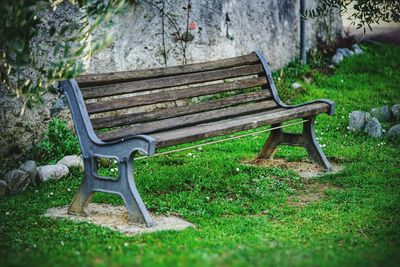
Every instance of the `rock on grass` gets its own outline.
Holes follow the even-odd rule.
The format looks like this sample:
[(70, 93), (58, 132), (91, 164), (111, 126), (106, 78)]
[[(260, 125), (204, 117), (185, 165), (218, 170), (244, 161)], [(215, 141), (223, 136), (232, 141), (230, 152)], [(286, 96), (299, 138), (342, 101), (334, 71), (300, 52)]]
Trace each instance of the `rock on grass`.
[(39, 179), (43, 182), (51, 180), (58, 180), (69, 175), (69, 171), (68, 167), (62, 164), (58, 164), (54, 165), (48, 165), (37, 167)]
[(390, 128), (388, 132), (387, 131), (387, 136), (386, 136), (389, 141), (393, 142), (398, 143), (400, 144), (400, 124), (399, 124)]
[(28, 173), (30, 181), (32, 185), (36, 186), (37, 168), (35, 161), (30, 160), (20, 165), (19, 169), (27, 173)]
[(364, 130), (365, 126), (367, 121), (370, 116), (369, 113), (362, 111), (354, 111), (350, 114), (349, 127), (350, 131), (355, 132), (360, 132)]
[(400, 121), (400, 104), (395, 104), (397, 105), (394, 105), (391, 109), (393, 116), (396, 121)]
[(369, 119), (366, 124), (365, 127), (364, 132), (370, 136), (376, 138), (381, 138), (383, 134), (382, 127), (379, 121), (374, 117), (370, 119)]
[(2, 180), (0, 180), (0, 197), (5, 196), (8, 192), (9, 188), (6, 182)]
[(372, 116), (376, 118), (381, 122), (386, 122), (390, 121), (391, 117), (391, 112), (388, 106), (387, 105), (380, 107), (371, 109), (371, 111), (370, 112)]
[(81, 157), (76, 155), (71, 155), (63, 157), (59, 162), (58, 160), (57, 164), (62, 164), (66, 166), (70, 169), (73, 168), (77, 168), (81, 170), (83, 170), (83, 161)]
[(29, 174), (19, 169), (15, 169), (6, 173), (4, 177), (4, 180), (7, 184), (9, 189), (9, 193), (13, 195), (18, 194), (24, 192), (30, 183), (30, 181)]
[(332, 58), (332, 63), (335, 65), (337, 65), (341, 63), (344, 59), (344, 57), (342, 53), (338, 52), (336, 52)]

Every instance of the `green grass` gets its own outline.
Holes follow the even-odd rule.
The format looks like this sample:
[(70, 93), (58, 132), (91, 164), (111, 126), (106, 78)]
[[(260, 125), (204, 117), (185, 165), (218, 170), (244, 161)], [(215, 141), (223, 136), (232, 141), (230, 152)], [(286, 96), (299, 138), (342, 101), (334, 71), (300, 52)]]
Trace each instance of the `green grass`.
[[(369, 110), (373, 107), (400, 102), (400, 47), (385, 45), (366, 46), (364, 55), (347, 59), (329, 76), (301, 67), (296, 75), (287, 78), (294, 80), (304, 75), (313, 75), (314, 82), (306, 87), (306, 92), (291, 101), (297, 103), (318, 98), (329, 98), (337, 102), (337, 114), (332, 117), (322, 115), (318, 117), (316, 128), (321, 144), (326, 144), (324, 150), (330, 160), (344, 165), (344, 170), (337, 174), (328, 174), (308, 182), (303, 181), (293, 172), (276, 168), (249, 167), (239, 164), (240, 160), (254, 157), (265, 140), (263, 136), (251, 137), (206, 147), (201, 150), (196, 150), (135, 162), (137, 185), (147, 206), (152, 212), (164, 214), (176, 213), (195, 224), (197, 228), (176, 232), (170, 231), (127, 237), (107, 229), (88, 224), (44, 218), (42, 214), (49, 208), (69, 204), (80, 182), (81, 174), (75, 171), (70, 178), (40, 185), (36, 192), (33, 188), (21, 195), (0, 199), (0, 266), (9, 266), (133, 266), (137, 265), (152, 266), (328, 266), (398, 266), (400, 259), (400, 146), (364, 136), (351, 134), (347, 131), (349, 113), (354, 110)], [(288, 205), (288, 198), (295, 199), (305, 193), (310, 184), (330, 184), (335, 186), (325, 191), (325, 198), (302, 206)], [(306, 152), (300, 148), (283, 147), (277, 156), (295, 160), (306, 158)], [(123, 204), (119, 198), (98, 193), (93, 201)], [(196, 157), (188, 157), (189, 152)]]

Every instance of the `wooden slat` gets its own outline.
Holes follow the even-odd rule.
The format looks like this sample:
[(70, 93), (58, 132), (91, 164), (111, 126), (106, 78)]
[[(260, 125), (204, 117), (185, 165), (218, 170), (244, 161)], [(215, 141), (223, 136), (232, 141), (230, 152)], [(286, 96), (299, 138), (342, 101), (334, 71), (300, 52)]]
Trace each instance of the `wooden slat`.
[(198, 63), (168, 67), (139, 70), (118, 72), (98, 74), (79, 75), (76, 79), (81, 88), (85, 87), (117, 83), (125, 82), (144, 79), (155, 78), (177, 75), (199, 72), (218, 69), (229, 68), (246, 65), (251, 65), (260, 61), (254, 52), (244, 56), (220, 60)]
[(171, 76), (167, 77), (136, 81), (117, 84), (107, 85), (81, 89), (84, 99), (88, 99), (132, 93), (159, 89), (164, 88), (207, 82), (239, 77), (263, 73), (263, 69), (261, 64), (255, 64), (257, 65), (244, 66), (226, 69), (208, 71), (199, 73), (195, 73), (176, 76)]
[(267, 82), (265, 77), (260, 77), (256, 78), (253, 78), (217, 84), (195, 87), (184, 89), (179, 89), (148, 94), (102, 101), (86, 104), (89, 114), (98, 113), (117, 110), (140, 106), (145, 105), (158, 103), (193, 97), (213, 94), (236, 90), (244, 88), (249, 88), (263, 85)]
[(133, 124), (138, 123), (163, 119), (185, 115), (222, 108), (255, 101), (266, 100), (271, 96), (270, 92), (266, 90), (261, 90), (263, 91), (243, 94), (233, 96), (220, 99), (211, 100), (194, 104), (169, 108), (162, 109), (149, 112), (127, 114), (91, 119), (92, 124), (94, 129), (108, 128)]
[(131, 126), (125, 127), (99, 134), (100, 138), (113, 139), (141, 134), (149, 134), (193, 125), (239, 116), (268, 110), (276, 107), (275, 101), (271, 100), (262, 102), (246, 104), (242, 105), (204, 112), (155, 121), (136, 124)]
[[(317, 103), (291, 109), (285, 109), (281, 108), (266, 112), (239, 117), (232, 118), (220, 121), (193, 126), (170, 131), (152, 134), (151, 136), (157, 140), (157, 148), (165, 147), (180, 144), (217, 136), (250, 129), (294, 119), (307, 117), (316, 115), (317, 114), (329, 111), (329, 105), (324, 103)], [(104, 140), (108, 140), (106, 137)]]

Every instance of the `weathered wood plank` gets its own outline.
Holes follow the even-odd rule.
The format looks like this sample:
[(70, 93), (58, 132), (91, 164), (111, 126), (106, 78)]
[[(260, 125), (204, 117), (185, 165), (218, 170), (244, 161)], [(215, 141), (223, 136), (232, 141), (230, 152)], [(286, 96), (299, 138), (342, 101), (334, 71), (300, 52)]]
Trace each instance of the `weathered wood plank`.
[(164, 102), (193, 97), (213, 94), (237, 90), (240, 89), (260, 86), (266, 83), (266, 77), (259, 77), (257, 78), (253, 78), (217, 84), (195, 87), (184, 89), (179, 89), (148, 94), (102, 101), (86, 104), (89, 114), (105, 112), (129, 108), (139, 106)]
[[(291, 109), (286, 109), (282, 108), (257, 114), (247, 115), (248, 116), (237, 117), (215, 122), (209, 123), (158, 133), (150, 135), (157, 140), (157, 148), (165, 147), (199, 140), (231, 133), (255, 128), (298, 118), (303, 118), (316, 115), (320, 113), (329, 112), (329, 105), (325, 103), (319, 103), (317, 104), (313, 104)], [(107, 138), (103, 140), (108, 140)]]
[(174, 117), (222, 108), (251, 102), (269, 99), (271, 96), (270, 92), (266, 90), (261, 90), (263, 91), (243, 94), (233, 96), (219, 99), (211, 100), (194, 104), (157, 110), (150, 112), (126, 114), (106, 117), (91, 119), (94, 129), (108, 128), (127, 125), (149, 121), (159, 120)]
[(129, 126), (109, 131), (99, 134), (100, 138), (113, 139), (141, 134), (148, 134), (195, 125), (207, 122), (215, 121), (233, 117), (247, 115), (247, 114), (260, 112), (275, 108), (277, 104), (272, 100), (255, 103), (252, 103), (231, 107), (182, 116), (149, 122), (140, 123)]
[(81, 89), (84, 99), (88, 99), (111, 96), (146, 91), (178, 86), (214, 81), (251, 75), (254, 74), (260, 74), (264, 72), (261, 64), (255, 64), (257, 65), (243, 66), (227, 69), (213, 70), (199, 73), (195, 73), (176, 76), (169, 76), (167, 77), (136, 81), (117, 84), (106, 85)]
[(255, 53), (250, 53), (252, 54), (227, 59), (198, 63), (168, 67), (139, 70), (117, 72), (98, 74), (79, 75), (76, 79), (81, 88), (85, 87), (126, 82), (136, 80), (155, 78), (199, 72), (218, 69), (229, 68), (246, 65), (256, 64), (259, 60)]

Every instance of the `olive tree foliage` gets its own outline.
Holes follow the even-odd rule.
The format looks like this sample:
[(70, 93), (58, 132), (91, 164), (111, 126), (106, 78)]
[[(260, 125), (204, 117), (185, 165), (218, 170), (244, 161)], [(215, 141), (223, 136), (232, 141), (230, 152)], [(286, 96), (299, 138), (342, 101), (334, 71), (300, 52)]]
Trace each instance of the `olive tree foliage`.
[[(71, 78), (82, 72), (84, 60), (90, 57), (108, 45), (111, 41), (111, 36), (105, 31), (95, 40), (91, 40), (91, 36), (100, 28), (110, 23), (110, 18), (121, 11), (125, 4), (126, 0), (2, 0), (0, 7), (0, 81), (2, 86), (6, 91), (24, 99), (25, 103), (40, 100), (40, 94), (46, 90), (56, 81)], [(43, 14), (51, 9), (55, 12), (60, 6), (65, 4), (75, 5), (79, 11), (79, 17), (62, 25), (50, 25)], [(50, 52), (34, 46), (35, 38), (43, 38), (51, 44)]]
[(340, 7), (342, 13), (343, 12), (350, 11), (349, 18), (352, 22), (352, 24), (357, 26), (357, 28), (369, 27), (371, 29), (371, 24), (383, 22), (400, 22), (400, 0), (320, 0), (318, 6), (314, 9), (305, 10), (305, 16), (309, 18), (315, 18), (327, 14), (331, 9)]

